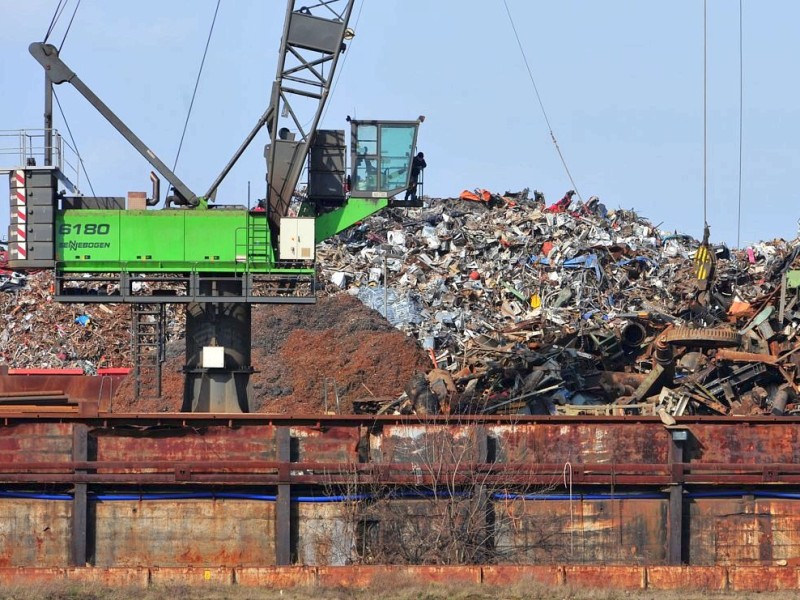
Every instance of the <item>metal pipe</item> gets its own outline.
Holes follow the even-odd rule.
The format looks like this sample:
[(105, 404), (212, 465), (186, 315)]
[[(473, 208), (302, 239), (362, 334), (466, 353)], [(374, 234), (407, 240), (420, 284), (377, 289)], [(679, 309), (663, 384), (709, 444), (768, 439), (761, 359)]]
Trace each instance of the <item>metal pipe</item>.
[(155, 172), (151, 171), (150, 175), (150, 179), (152, 184), (152, 198), (146, 200), (146, 206), (156, 206), (160, 201), (160, 180)]
[(629, 322), (620, 330), (621, 339), (623, 347), (630, 349), (638, 348), (645, 340), (647, 336), (646, 329), (641, 324), (634, 322)]

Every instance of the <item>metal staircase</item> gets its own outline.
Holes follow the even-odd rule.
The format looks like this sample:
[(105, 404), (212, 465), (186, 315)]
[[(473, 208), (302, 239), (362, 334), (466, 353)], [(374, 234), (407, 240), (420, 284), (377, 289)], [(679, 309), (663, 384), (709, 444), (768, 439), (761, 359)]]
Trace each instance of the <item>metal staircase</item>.
[(247, 261), (248, 267), (256, 263), (266, 263), (269, 258), (268, 252), (270, 240), (268, 221), (265, 216), (258, 216), (248, 215), (247, 224)]
[(156, 398), (162, 395), (162, 364), (165, 359), (165, 330), (166, 320), (165, 303), (148, 303), (146, 304), (133, 304), (132, 309), (132, 336), (134, 367), (134, 379), (135, 393), (137, 397)]

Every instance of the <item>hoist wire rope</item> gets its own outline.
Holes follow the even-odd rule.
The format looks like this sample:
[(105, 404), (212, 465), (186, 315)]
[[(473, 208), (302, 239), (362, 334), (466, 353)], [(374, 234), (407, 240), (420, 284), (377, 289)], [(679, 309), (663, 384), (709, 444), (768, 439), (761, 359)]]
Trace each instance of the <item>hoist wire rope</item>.
[(739, 154), (738, 177), (738, 201), (737, 224), (737, 236), (736, 249), (740, 248), (741, 238), (742, 191), (743, 140), (743, 0), (739, 0)]
[(60, 113), (63, 120), (79, 162), (93, 196), (96, 196), (94, 189), (87, 171), (84, 162), (77, 145), (59, 99), (54, 89), (53, 94)]
[(55, 10), (49, 26), (43, 40), (43, 44), (47, 42), (55, 27), (61, 15), (66, 7), (69, 0), (59, 0)]
[(704, 0), (703, 25), (703, 218), (704, 228), (708, 227), (707, 212), (707, 0)]
[[(340, 78), (343, 72), (349, 53), (345, 52), (341, 63), (338, 68), (334, 81), (331, 87), (330, 93), (321, 117), (320, 122), (324, 119), (330, 106), (330, 101), (334, 94)], [(355, 23), (352, 29), (357, 32), (363, 8), (367, 0), (362, 0), (357, 13)], [(352, 46), (352, 39), (350, 43)]]
[(551, 124), (550, 120), (546, 111), (525, 52), (518, 33), (515, 23), (508, 5), (507, 0), (503, 0), (504, 6), (527, 71), (539, 105), (545, 121), (552, 141), (556, 149), (561, 162), (574, 190), (578, 196), (579, 200), (583, 201), (582, 197), (567, 164), (561, 149), (555, 136)]
[(216, 6), (209, 31), (201, 61), (189, 107), (187, 113), (175, 159), (172, 170), (175, 171), (181, 152), (195, 100), (204, 66), (217, 17), (220, 6), (221, 0), (217, 0)]
[(82, 0), (77, 0), (75, 8), (68, 24), (61, 42), (59, 46), (59, 52), (60, 52), (64, 44), (69, 33), (79, 7)]

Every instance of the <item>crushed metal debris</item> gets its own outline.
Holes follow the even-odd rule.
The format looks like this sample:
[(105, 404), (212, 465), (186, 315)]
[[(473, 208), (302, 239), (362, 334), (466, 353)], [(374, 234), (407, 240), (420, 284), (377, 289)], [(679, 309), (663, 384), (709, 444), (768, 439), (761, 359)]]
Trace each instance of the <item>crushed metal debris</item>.
[[(685, 234), (665, 232), (631, 210), (609, 210), (594, 196), (583, 205), (569, 193), (548, 207), (541, 193), (525, 191), (500, 195), (478, 189), (450, 199), (426, 199), (423, 208), (389, 209), (319, 246), (318, 273), (325, 295), (351, 295), (386, 318), (395, 328), (413, 337), (429, 359), (428, 371), (410, 379), (396, 394), (354, 395), (370, 389), (361, 370), (355, 382), (341, 381), (342, 373), (324, 373), (336, 381), (336, 389), (325, 390), (339, 405), (339, 389), (351, 394), (346, 404), (357, 412), (602, 415), (657, 414), (666, 422), (680, 415), (784, 415), (800, 413), (800, 341), (796, 338), (800, 321), (800, 241), (773, 240), (740, 250), (705, 245)], [(131, 366), (130, 307), (116, 304), (64, 305), (53, 302), (51, 273), (16, 274), (0, 267), (1, 362), (11, 367), (79, 368), (89, 375), (106, 366)], [(184, 311), (169, 305), (167, 341), (178, 342), (183, 337)], [(296, 413), (299, 407), (270, 402), (262, 387), (258, 405)]]
[(411, 381), (401, 399), (377, 409), (398, 412), (506, 413), (588, 415), (661, 414), (780, 415), (800, 412), (797, 370), (800, 361), (798, 289), (800, 285), (800, 246), (779, 239), (734, 252), (723, 245), (701, 248), (711, 257), (712, 277), (698, 279), (696, 264), (700, 242), (687, 235), (665, 232), (631, 210), (609, 210), (594, 196), (583, 205), (569, 193), (548, 208), (541, 193), (496, 194), (477, 189), (452, 199), (429, 200), (423, 208), (386, 211), (321, 246), (318, 254), (328, 293), (345, 290), (387, 317), (397, 327), (415, 337), (429, 353), (436, 377)]

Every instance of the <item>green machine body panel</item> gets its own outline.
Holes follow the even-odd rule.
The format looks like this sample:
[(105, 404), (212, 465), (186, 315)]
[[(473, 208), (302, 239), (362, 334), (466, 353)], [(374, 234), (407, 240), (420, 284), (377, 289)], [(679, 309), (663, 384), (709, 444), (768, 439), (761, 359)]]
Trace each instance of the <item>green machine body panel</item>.
[(239, 210), (83, 210), (58, 210), (55, 223), (56, 235), (56, 258), (59, 270), (63, 272), (207, 272), (224, 273), (255, 272), (269, 272), (275, 263), (265, 214)]

